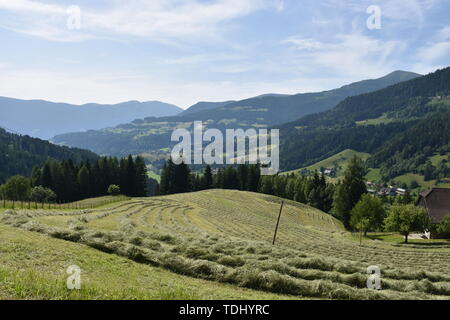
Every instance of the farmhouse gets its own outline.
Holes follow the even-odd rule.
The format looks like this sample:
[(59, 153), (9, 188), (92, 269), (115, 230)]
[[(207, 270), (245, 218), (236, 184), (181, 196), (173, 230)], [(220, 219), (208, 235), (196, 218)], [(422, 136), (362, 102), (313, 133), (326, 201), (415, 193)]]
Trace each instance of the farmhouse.
[(446, 215), (450, 213), (450, 189), (444, 188), (433, 188), (433, 189), (420, 193), (420, 198), (418, 204), (426, 209), (433, 223), (440, 223)]
[(445, 216), (450, 213), (450, 189), (442, 188), (435, 188), (421, 193), (419, 199), (418, 204), (426, 209), (430, 217), (432, 222), (436, 224), (441, 223)]

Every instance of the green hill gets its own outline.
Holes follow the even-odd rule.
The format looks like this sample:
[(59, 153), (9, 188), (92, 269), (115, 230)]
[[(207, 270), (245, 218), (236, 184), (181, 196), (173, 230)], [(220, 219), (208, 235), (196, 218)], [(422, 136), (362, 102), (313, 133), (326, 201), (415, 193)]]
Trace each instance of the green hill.
[[(0, 217), (1, 242), (0, 275), (9, 279), (8, 285), (0, 290), (3, 297), (51, 297), (63, 299), (78, 297), (63, 289), (65, 265), (76, 264), (84, 271), (85, 289), (79, 293), (80, 298), (96, 296), (102, 298), (204, 298), (210, 293), (213, 298), (241, 298), (248, 293), (247, 297), (276, 298), (275, 294), (289, 295), (293, 298), (369, 299), (448, 299), (450, 295), (450, 274), (447, 267), (450, 262), (450, 245), (439, 243), (429, 246), (400, 245), (395, 243), (366, 240), (361, 244), (344, 230), (340, 222), (319, 210), (294, 202), (286, 200), (280, 221), (276, 245), (272, 245), (273, 234), (282, 199), (266, 195), (226, 190), (211, 190), (202, 192), (149, 198), (139, 198), (95, 209), (58, 211), (30, 210), (3, 213)], [(371, 264), (381, 267), (383, 291), (366, 290), (367, 269)]]
[(41, 166), (47, 159), (66, 160), (70, 159), (76, 163), (86, 160), (90, 160), (92, 162), (99, 157), (91, 151), (58, 146), (46, 141), (35, 138), (9, 133), (0, 127), (0, 185), (9, 177), (17, 174), (29, 176), (34, 166)]
[(378, 91), (348, 98), (331, 110), (325, 112), (307, 116), (281, 127), (281, 168), (286, 171), (309, 166), (328, 158), (344, 150), (349, 149), (371, 154), (368, 166), (379, 169), (384, 182), (399, 176), (408, 173), (426, 175), (428, 180), (448, 178), (450, 174), (445, 168), (445, 164), (428, 164), (428, 159), (436, 154), (445, 154), (450, 152), (449, 135), (450, 112), (448, 98), (450, 94), (450, 67), (422, 77), (400, 83)]
[[(323, 168), (328, 169), (336, 168), (336, 173), (334, 177), (328, 179), (332, 181), (336, 181), (342, 176), (346, 169), (348, 162), (352, 157), (356, 156), (365, 161), (369, 160), (371, 156), (370, 154), (347, 149), (332, 156), (307, 167), (284, 172), (281, 174), (288, 174), (297, 173), (311, 175), (314, 171), (319, 171)], [(439, 181), (435, 180), (425, 180), (423, 175), (415, 173), (406, 173), (392, 178), (389, 180), (399, 186), (406, 185), (406, 188), (412, 192), (417, 193), (435, 187), (450, 188), (450, 176)], [(382, 182), (383, 180), (380, 171), (380, 169), (368, 167), (368, 172), (366, 176), (367, 181), (376, 182)], [(447, 161), (449, 154), (444, 155), (435, 155), (429, 158), (429, 161), (436, 167), (442, 160)], [(446, 166), (450, 169), (450, 161), (446, 162)], [(416, 184), (417, 186), (411, 187)]]
[(347, 149), (334, 155), (330, 157), (307, 167), (286, 172), (286, 174), (293, 173), (297, 173), (301, 171), (306, 170), (311, 172), (316, 171), (320, 171), (321, 168), (329, 169), (333, 168), (337, 169), (336, 174), (337, 177), (341, 176), (347, 167), (349, 160), (355, 156), (360, 158), (365, 161), (370, 157), (370, 154), (361, 152), (354, 151), (354, 150)]

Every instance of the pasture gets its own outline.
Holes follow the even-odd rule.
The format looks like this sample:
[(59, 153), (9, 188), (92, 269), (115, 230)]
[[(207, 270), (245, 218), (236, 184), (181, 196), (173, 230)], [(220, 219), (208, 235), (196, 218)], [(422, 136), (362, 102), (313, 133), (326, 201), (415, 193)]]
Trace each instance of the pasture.
[[(432, 246), (402, 245), (394, 242), (366, 239), (361, 246), (357, 238), (345, 230), (339, 221), (316, 209), (294, 202), (286, 200), (275, 245), (272, 240), (281, 200), (275, 197), (255, 193), (221, 190), (210, 190), (201, 192), (160, 197), (132, 199), (93, 209), (63, 211), (57, 210), (22, 210), (8, 211), (1, 215), (0, 226), (47, 239), (57, 238), (60, 245), (88, 247), (99, 254), (135, 263), (141, 268), (153, 268), (177, 277), (185, 277), (187, 288), (191, 281), (205, 281), (205, 286), (222, 286), (227, 289), (226, 298), (244, 298), (243, 290), (249, 290), (249, 298), (255, 297), (255, 292), (275, 298), (366, 299), (450, 299), (450, 244), (442, 243)], [(382, 290), (367, 290), (367, 266), (380, 266)], [(121, 275), (119, 282), (127, 283), (127, 275)], [(80, 267), (90, 262), (81, 260)], [(133, 279), (127, 287), (135, 287)], [(97, 282), (98, 290), (102, 289), (101, 282)], [(215, 297), (219, 296), (222, 289), (218, 289)], [(147, 280), (142, 279), (139, 289)], [(191, 298), (203, 298), (195, 295)], [(73, 257), (78, 257), (74, 250)]]

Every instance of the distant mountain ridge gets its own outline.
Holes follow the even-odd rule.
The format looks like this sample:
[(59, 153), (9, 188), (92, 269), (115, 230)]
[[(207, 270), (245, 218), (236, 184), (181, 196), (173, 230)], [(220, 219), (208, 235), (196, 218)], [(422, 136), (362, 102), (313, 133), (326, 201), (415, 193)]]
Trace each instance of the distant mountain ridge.
[(274, 94), (264, 95), (236, 102), (220, 102), (216, 103), (206, 102), (196, 104), (178, 116), (158, 118), (151, 117), (136, 120), (130, 123), (100, 130), (90, 130), (86, 132), (76, 132), (59, 135), (52, 138), (55, 143), (92, 150), (102, 155), (124, 156), (128, 154), (146, 154), (149, 162), (159, 161), (160, 157), (166, 157), (169, 149), (173, 144), (170, 137), (174, 130), (180, 128), (192, 129), (193, 121), (203, 121), (206, 128), (216, 128), (222, 130), (230, 128), (265, 128), (283, 121), (287, 122), (299, 118), (303, 115), (330, 109), (349, 96), (360, 92), (364, 93), (382, 88), (405, 79), (416, 78), (418, 74), (407, 72), (397, 71), (379, 79), (362, 81), (333, 90), (324, 92), (293, 95), (278, 95)]
[(236, 101), (227, 101), (225, 102), (199, 102), (195, 104), (179, 114), (177, 115), (180, 116), (184, 116), (189, 115), (194, 113), (208, 110), (212, 110), (218, 108), (223, 107), (226, 105)]
[(131, 101), (112, 105), (94, 104), (75, 105), (64, 103), (57, 103), (41, 100), (24, 100), (2, 97), (0, 97), (0, 125), (11, 129), (18, 132), (43, 139), (49, 139), (54, 136), (60, 134), (75, 131), (82, 131), (92, 129), (99, 129), (114, 126), (132, 121), (136, 119), (152, 116), (156, 117), (169, 116), (173, 116), (179, 113), (183, 110), (177, 106), (157, 101), (140, 102), (136, 101)]
[(348, 97), (379, 90), (401, 82), (413, 79), (422, 76), (415, 73), (403, 71), (395, 71), (385, 76), (377, 79), (365, 80), (346, 85), (340, 88), (321, 92), (290, 95), (268, 94), (233, 102), (223, 102), (214, 104), (210, 103), (202, 106), (195, 105), (179, 115), (177, 115), (185, 120), (201, 120), (205, 121), (212, 120), (219, 122), (225, 119), (229, 123), (227, 127), (254, 127), (269, 126), (282, 124), (307, 115), (329, 110)]

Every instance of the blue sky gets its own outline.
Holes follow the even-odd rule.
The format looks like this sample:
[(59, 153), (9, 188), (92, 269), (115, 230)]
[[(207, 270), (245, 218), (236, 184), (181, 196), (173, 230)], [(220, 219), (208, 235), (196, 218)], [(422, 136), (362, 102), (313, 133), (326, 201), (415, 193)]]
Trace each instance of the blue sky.
[[(69, 1), (35, 0), (0, 0), (0, 96), (30, 99), (34, 98), (82, 104), (87, 102), (114, 103), (131, 100), (161, 100), (185, 108), (199, 101), (220, 101), (245, 98), (266, 93), (295, 93), (327, 90), (360, 80), (379, 77), (399, 69), (425, 74), (450, 65), (450, 1), (446, 0), (171, 0), (73, 0)], [(381, 29), (367, 28), (368, 7), (376, 5), (381, 11)], [(80, 8), (80, 20), (75, 12), (73, 6)], [(75, 24), (80, 21), (80, 28)]]

